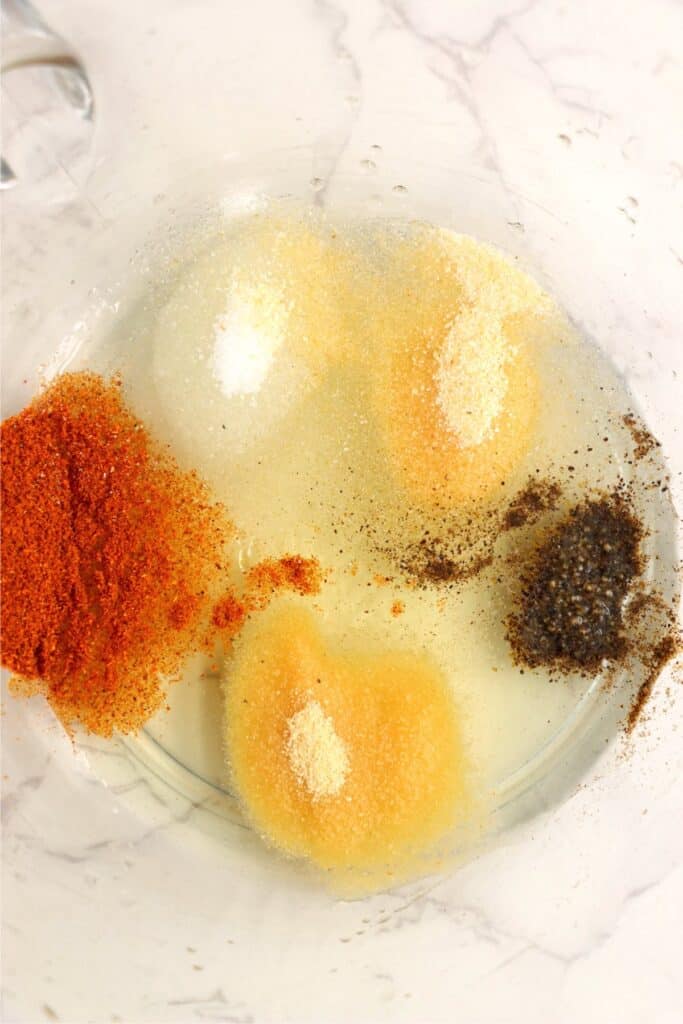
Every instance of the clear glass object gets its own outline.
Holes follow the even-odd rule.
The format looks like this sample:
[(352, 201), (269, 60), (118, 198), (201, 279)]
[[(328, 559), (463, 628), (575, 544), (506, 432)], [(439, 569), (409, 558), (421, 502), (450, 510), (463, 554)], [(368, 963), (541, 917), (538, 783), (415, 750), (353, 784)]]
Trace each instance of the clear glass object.
[[(2, 167), (6, 184), (17, 184), (7, 196), (7, 259), (11, 269), (5, 278), (3, 416), (19, 410), (36, 390), (42, 373), (84, 363), (153, 280), (155, 265), (194, 223), (242, 213), (265, 199), (286, 197), (358, 216), (423, 219), (492, 243), (519, 260), (556, 298), (582, 330), (629, 379), (635, 402), (656, 433), (661, 408), (671, 407), (677, 384), (671, 350), (637, 330), (626, 316), (624, 329), (612, 329), (621, 304), (657, 303), (656, 283), (646, 277), (630, 281), (631, 294), (625, 298), (622, 276), (600, 258), (584, 259), (592, 237), (614, 228), (596, 211), (591, 223), (575, 224), (560, 202), (551, 210), (489, 172), (434, 153), (412, 152), (406, 145), (399, 159), (376, 157), (370, 174), (363, 162), (335, 164), (313, 143), (237, 155), (212, 142), (209, 124), (192, 154), (184, 152), (181, 138), (167, 151), (162, 175), (155, 161), (155, 140), (121, 154), (107, 138), (106, 122), (101, 124), (96, 151), (81, 183), (71, 178), (60, 195), (28, 158), (24, 174), (14, 159)], [(139, 736), (117, 740), (115, 746), (90, 738), (77, 741), (77, 750), (88, 759), (89, 769), (138, 814), (157, 817), (159, 804), (181, 818), (191, 806), (198, 841), (240, 845), (244, 826), (234, 799), (213, 779), (202, 779), (165, 750), (153, 726)], [(578, 703), (560, 731), (500, 788), (487, 839), (552, 805), (578, 783), (616, 732), (625, 700), (640, 681), (622, 678), (608, 699), (598, 699), (599, 680)], [(6, 30), (3, 72), (7, 82), (23, 68), (47, 67), (62, 103), (90, 123), (94, 107), (92, 91), (76, 55), (20, 2), (6, 5), (14, 27)], [(16, 725), (27, 739), (10, 755), (21, 760), (52, 744), (44, 708), (36, 701), (28, 705), (7, 701), (5, 727)], [(19, 264), (23, 252), (22, 225), (45, 214), (47, 258), (39, 263), (39, 273)], [(675, 563), (675, 520), (670, 509), (654, 527), (653, 542), (666, 565)], [(656, 374), (638, 375), (643, 359), (657, 362)], [(59, 763), (69, 787), (68, 754)], [(474, 848), (460, 851), (455, 839), (452, 856), (470, 855)], [(669, 577), (662, 584), (672, 591), (677, 583)], [(298, 871), (290, 865), (272, 872)]]
[(2, 45), (0, 65), (5, 93), (3, 107), (3, 151), (0, 160), (0, 189), (15, 187), (19, 176), (30, 180), (38, 162), (36, 150), (74, 172), (87, 153), (91, 142), (94, 107), (91, 87), (79, 57), (68, 43), (45, 24), (34, 7), (25, 0), (3, 0), (0, 15)]

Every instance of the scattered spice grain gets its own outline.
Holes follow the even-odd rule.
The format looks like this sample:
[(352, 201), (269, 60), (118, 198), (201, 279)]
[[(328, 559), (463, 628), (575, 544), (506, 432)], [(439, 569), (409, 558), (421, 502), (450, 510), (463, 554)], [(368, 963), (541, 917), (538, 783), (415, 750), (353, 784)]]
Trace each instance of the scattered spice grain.
[(624, 425), (628, 428), (635, 446), (633, 451), (633, 455), (636, 460), (640, 461), (647, 457), (650, 453), (662, 445), (653, 435), (642, 421), (634, 413), (630, 412), (621, 417)]
[(276, 592), (289, 591), (305, 596), (315, 595), (320, 591), (323, 580), (323, 574), (320, 563), (317, 558), (288, 554), (278, 559), (268, 558), (254, 565), (249, 571), (246, 578), (247, 591), (250, 595), (250, 602), (254, 607), (261, 608), (265, 607)]
[(201, 603), (201, 599), (198, 595), (187, 592), (175, 600), (169, 609), (168, 618), (170, 625), (175, 629), (181, 630), (187, 627), (197, 615), (200, 609)]
[(398, 558), (400, 570), (415, 580), (419, 587), (437, 586), (462, 583), (475, 577), (494, 562), (492, 552), (477, 556), (467, 549), (467, 543), (458, 544), (446, 539), (426, 535), (418, 541), (407, 547)]
[(659, 639), (652, 649), (647, 660), (647, 675), (641, 684), (630, 708), (626, 724), (626, 731), (629, 735), (634, 729), (641, 717), (657, 680), (664, 667), (680, 652), (680, 640), (672, 631)]
[(503, 531), (507, 531), (536, 523), (544, 513), (555, 509), (562, 492), (558, 482), (550, 480), (539, 480), (532, 478), (527, 484), (511, 502), (504, 515), (502, 527)]
[(227, 590), (213, 606), (211, 614), (211, 626), (220, 633), (223, 641), (233, 639), (241, 630), (249, 616), (256, 612), (264, 611), (272, 599), (281, 591), (293, 592), (305, 596), (318, 594), (325, 578), (318, 559), (289, 554), (280, 558), (268, 558), (257, 563), (247, 571), (242, 592), (238, 595), (233, 589)]
[(211, 622), (214, 627), (231, 635), (235, 635), (240, 630), (246, 619), (249, 607), (230, 590), (214, 605), (211, 617)]

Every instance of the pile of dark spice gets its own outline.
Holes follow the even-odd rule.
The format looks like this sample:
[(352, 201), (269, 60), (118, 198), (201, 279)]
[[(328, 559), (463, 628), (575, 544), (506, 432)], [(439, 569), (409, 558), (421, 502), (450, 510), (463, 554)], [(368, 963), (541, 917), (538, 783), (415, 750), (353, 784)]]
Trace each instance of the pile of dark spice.
[(588, 500), (571, 509), (567, 516), (537, 548), (523, 573), (515, 611), (508, 617), (507, 634), (516, 663), (532, 667), (544, 666), (589, 674), (595, 673), (604, 661), (618, 659), (625, 651), (624, 600), (642, 568), (640, 549), (642, 527), (625, 495), (617, 493), (593, 500)]

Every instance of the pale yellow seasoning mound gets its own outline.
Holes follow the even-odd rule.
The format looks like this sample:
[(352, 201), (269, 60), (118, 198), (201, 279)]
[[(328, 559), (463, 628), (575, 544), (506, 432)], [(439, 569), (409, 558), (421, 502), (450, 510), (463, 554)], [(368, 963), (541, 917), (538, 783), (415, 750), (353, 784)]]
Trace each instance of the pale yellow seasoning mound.
[(345, 745), (336, 733), (332, 719), (326, 715), (318, 701), (310, 700), (302, 709), (291, 716), (287, 723), (288, 732), (286, 748), (291, 769), (300, 784), (304, 786), (314, 801), (323, 797), (336, 795), (343, 787), (349, 768), (349, 760)]
[(456, 707), (441, 673), (423, 656), (399, 653), (347, 655), (327, 644), (312, 614), (293, 603), (274, 607), (246, 627), (225, 672), (225, 738), (232, 783), (254, 827), (284, 853), (309, 859), (322, 868), (335, 870), (404, 872), (465, 816), (468, 800), (468, 773)]
[(529, 449), (537, 411), (537, 377), (525, 339), (524, 322), (545, 315), (550, 303), (538, 286), (495, 251), (467, 237), (424, 227), (396, 247), (387, 274), (383, 310), (375, 320), (377, 367), (374, 405), (382, 436), (398, 479), (412, 500), (425, 507), (446, 506), (489, 497), (513, 471)]

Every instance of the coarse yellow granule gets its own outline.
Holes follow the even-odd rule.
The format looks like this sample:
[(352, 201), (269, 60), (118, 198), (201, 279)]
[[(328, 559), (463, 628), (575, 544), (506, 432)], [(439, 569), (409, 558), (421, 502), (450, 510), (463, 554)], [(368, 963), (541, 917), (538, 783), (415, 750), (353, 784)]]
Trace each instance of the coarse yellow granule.
[(529, 448), (538, 405), (536, 373), (524, 333), (532, 320), (546, 315), (550, 302), (538, 286), (496, 251), (469, 238), (423, 226), (388, 249), (384, 297), (373, 321), (376, 362), (374, 404), (381, 435), (394, 473), (409, 497), (422, 507), (447, 506), (488, 497), (517, 466)]
[(446, 421), (447, 427), (463, 449), (478, 445), (492, 436), (501, 413), (508, 390), (506, 362), (513, 354), (497, 324), (491, 324), (486, 313), (478, 311), (456, 319), (446, 338), (445, 343), (439, 355), (439, 364), (437, 373), (438, 393), (437, 401)]
[[(398, 652), (349, 653), (327, 641), (314, 614), (293, 601), (286, 599), (246, 625), (224, 670), (225, 740), (232, 787), (241, 800), (247, 817), (258, 831), (283, 853), (307, 859), (331, 872), (387, 872), (405, 875), (433, 849), (455, 824), (461, 823), (470, 810), (470, 771), (464, 751), (457, 708), (441, 672), (423, 655)], [(291, 720), (313, 703), (332, 724), (348, 758), (348, 771), (338, 791), (319, 800), (300, 781), (291, 764)]]
[(305, 786), (314, 801), (337, 794), (342, 788), (349, 770), (349, 760), (345, 745), (336, 733), (332, 719), (326, 715), (318, 701), (311, 700), (288, 720), (288, 735), (286, 747), (291, 768), (299, 783)]
[(541, 310), (542, 294), (537, 284), (519, 271), (488, 247), (467, 237), (441, 232), (440, 239), (457, 265), (458, 279), (462, 289), (462, 304), (453, 321), (439, 355), (438, 382), (438, 401), (448, 427), (463, 448), (479, 445), (495, 433), (508, 391), (507, 363), (516, 357), (517, 347), (505, 330), (506, 318), (530, 310)]

